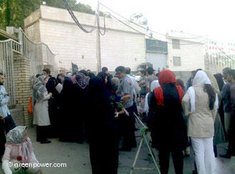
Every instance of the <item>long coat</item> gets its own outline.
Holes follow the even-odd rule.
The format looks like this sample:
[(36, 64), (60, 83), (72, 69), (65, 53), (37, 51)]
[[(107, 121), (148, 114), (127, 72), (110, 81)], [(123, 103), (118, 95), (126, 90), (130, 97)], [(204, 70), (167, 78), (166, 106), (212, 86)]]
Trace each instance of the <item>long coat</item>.
[(92, 174), (117, 174), (118, 162), (118, 144), (117, 127), (116, 123), (114, 119), (114, 109), (111, 104), (110, 97), (107, 90), (105, 90), (102, 83), (100, 78), (95, 77), (91, 79), (88, 89), (88, 100), (90, 109), (88, 111), (87, 118), (89, 143), (90, 149), (90, 159), (92, 167)]
[(195, 112), (194, 112), (190, 114), (190, 97), (188, 93), (186, 93), (183, 99), (182, 103), (184, 107), (185, 114), (189, 116), (188, 123), (188, 136), (190, 137), (205, 138), (209, 138), (214, 136), (214, 124), (217, 111), (216, 107), (215, 106), (213, 110), (210, 110), (209, 105), (209, 101), (208, 94), (204, 91), (203, 86), (204, 85), (196, 85), (195, 87), (194, 85), (195, 93)]
[[(169, 150), (184, 150), (188, 144), (187, 135), (186, 125), (182, 114), (182, 107), (180, 102), (179, 95), (174, 84), (165, 84), (163, 87), (162, 85), (164, 101), (164, 106), (159, 105), (157, 104), (158, 102), (155, 95), (154, 96), (154, 92), (150, 93), (149, 124), (151, 130), (151, 134), (153, 143), (153, 147), (155, 147), (160, 150), (166, 149)], [(156, 87), (155, 90), (157, 89)]]
[(36, 101), (36, 103), (34, 107), (34, 115), (33, 124), (40, 126), (49, 126), (50, 124), (50, 122), (48, 110), (48, 101), (50, 98), (50, 94), (49, 96), (48, 92), (44, 92), (44, 98), (42, 100)]

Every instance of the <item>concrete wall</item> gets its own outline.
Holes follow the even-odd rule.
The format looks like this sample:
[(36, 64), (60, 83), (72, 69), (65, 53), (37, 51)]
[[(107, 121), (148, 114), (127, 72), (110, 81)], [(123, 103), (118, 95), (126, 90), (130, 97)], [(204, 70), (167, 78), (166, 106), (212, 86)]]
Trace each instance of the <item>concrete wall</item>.
[[(180, 40), (180, 49), (173, 49), (172, 46), (172, 39), (169, 39), (168, 42), (168, 59), (167, 63), (170, 70), (171, 69), (173, 71), (191, 71), (199, 68), (204, 69), (205, 69), (204, 57), (205, 53), (204, 45), (199, 43), (187, 41)], [(174, 66), (173, 63), (173, 56), (181, 57), (181, 66)]]
[(29, 16), (24, 20), (25, 28), (24, 26), (25, 32), (26, 32), (28, 37), (33, 41), (36, 42), (40, 42), (40, 33), (38, 29), (39, 29), (39, 20), (41, 16), (40, 9), (38, 9)]
[[(40, 14), (30, 16), (25, 21), (25, 31), (29, 33), (29, 26), (34, 25), (34, 33), (40, 33), (40, 41), (47, 44), (56, 56), (56, 62), (61, 68), (71, 69), (71, 62), (75, 63), (81, 68), (91, 69), (92, 71), (96, 71), (96, 30), (92, 33), (85, 33), (76, 26), (73, 21), (67, 10), (49, 7), (47, 6), (41, 6), (40, 10)], [(109, 18), (106, 21), (106, 28), (107, 28), (105, 36), (101, 36), (101, 60), (102, 66), (107, 66), (113, 72), (118, 65), (130, 66), (134, 71), (139, 64), (146, 61), (145, 48), (145, 36), (138, 33), (113, 19)], [(95, 16), (83, 13), (76, 12), (75, 14), (84, 26), (89, 29), (94, 26)], [(32, 18), (39, 18), (39, 24), (32, 22), (37, 20)], [(101, 16), (101, 26), (103, 26), (103, 20)]]

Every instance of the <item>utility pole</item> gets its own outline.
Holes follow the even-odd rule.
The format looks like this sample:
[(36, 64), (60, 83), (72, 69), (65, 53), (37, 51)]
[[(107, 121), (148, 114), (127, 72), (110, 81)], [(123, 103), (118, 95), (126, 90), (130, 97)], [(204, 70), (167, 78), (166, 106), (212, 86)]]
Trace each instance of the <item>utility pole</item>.
[(96, 16), (97, 20), (96, 18), (97, 22), (95, 23), (97, 23), (97, 27), (96, 40), (96, 50), (97, 66), (97, 75), (101, 70), (101, 54), (100, 39), (100, 34), (99, 19), (99, 0), (97, 0), (97, 7)]

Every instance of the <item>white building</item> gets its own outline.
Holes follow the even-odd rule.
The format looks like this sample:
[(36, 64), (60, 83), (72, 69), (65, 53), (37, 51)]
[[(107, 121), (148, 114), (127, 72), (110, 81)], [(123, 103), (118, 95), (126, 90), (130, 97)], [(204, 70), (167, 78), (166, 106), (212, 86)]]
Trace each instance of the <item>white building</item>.
[[(96, 72), (96, 31), (89, 33), (85, 33), (79, 29), (72, 19), (67, 10), (42, 5), (40, 8), (25, 19), (25, 31), (32, 40), (39, 42), (45, 42), (56, 56), (56, 61), (59, 67), (69, 70), (71, 69), (71, 63), (77, 64), (80, 69), (85, 68)], [(118, 65), (128, 66), (134, 71), (140, 63), (146, 62), (145, 39), (145, 35), (137, 32), (134, 30), (126, 26), (111, 18), (106, 18), (106, 32), (104, 36), (101, 36), (101, 66), (107, 66), (113, 72)], [(75, 15), (83, 26), (88, 29), (95, 27), (95, 16), (93, 15), (83, 13), (75, 12)], [(101, 26), (103, 26), (103, 17), (100, 17)]]
[(201, 69), (205, 69), (205, 63), (204, 59), (205, 55), (205, 45), (203, 41), (199, 39), (195, 39), (195, 37), (185, 36), (185, 34), (180, 32), (172, 32), (166, 36), (168, 41), (168, 58), (167, 62), (168, 68), (172, 70), (173, 71), (192, 71), (201, 68)]

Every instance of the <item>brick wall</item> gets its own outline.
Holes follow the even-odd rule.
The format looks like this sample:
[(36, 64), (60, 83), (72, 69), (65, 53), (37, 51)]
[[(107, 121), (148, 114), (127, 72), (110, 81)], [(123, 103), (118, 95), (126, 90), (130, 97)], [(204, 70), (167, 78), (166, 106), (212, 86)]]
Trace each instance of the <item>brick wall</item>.
[(28, 106), (29, 98), (30, 97), (32, 92), (31, 88), (30, 77), (30, 61), (28, 58), (21, 56), (14, 56), (14, 76), (15, 80), (16, 98), (16, 103), (18, 107), (22, 107), (23, 109), (23, 123), (27, 126), (29, 126), (31, 122), (32, 116), (29, 115), (27, 111)]
[(23, 107), (21, 107), (17, 106), (16, 108), (12, 109), (10, 109), (11, 115), (16, 125), (24, 125), (24, 120), (23, 117), (24, 119), (23, 115), (24, 115), (23, 111), (24, 111)]

